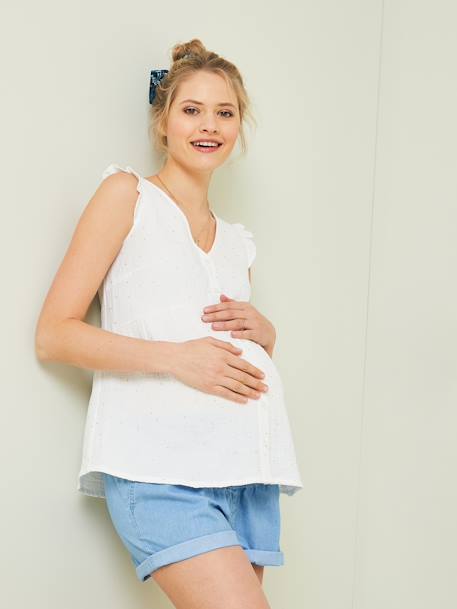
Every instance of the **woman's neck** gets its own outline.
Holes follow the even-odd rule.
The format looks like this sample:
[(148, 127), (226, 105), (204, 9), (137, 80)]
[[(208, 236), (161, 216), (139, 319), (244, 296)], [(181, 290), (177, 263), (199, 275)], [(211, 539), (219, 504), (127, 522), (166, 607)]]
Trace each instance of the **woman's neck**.
[[(159, 171), (148, 179), (161, 188), (166, 187), (188, 215), (195, 218), (206, 217), (210, 207), (208, 204), (208, 190), (212, 172), (206, 172), (196, 173), (187, 171), (185, 167), (179, 165), (172, 159), (168, 158), (166, 162)], [(159, 174), (160, 181), (157, 176)]]

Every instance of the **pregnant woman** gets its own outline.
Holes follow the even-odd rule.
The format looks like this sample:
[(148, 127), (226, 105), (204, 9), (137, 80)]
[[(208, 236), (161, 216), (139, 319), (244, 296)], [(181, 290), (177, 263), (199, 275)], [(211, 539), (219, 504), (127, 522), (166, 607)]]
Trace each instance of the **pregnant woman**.
[[(145, 178), (129, 166), (109, 165), (103, 173), (101, 183), (83, 212), (68, 249), (43, 305), (36, 332), (36, 352), (43, 361), (59, 361), (93, 371), (93, 385), (86, 419), (77, 489), (87, 495), (105, 499), (111, 520), (134, 565), (136, 575), (142, 583), (152, 576), (178, 609), (265, 609), (269, 606), (262, 587), (263, 567), (285, 564), (280, 545), (280, 493), (292, 495), (302, 488), (280, 377), (272, 358), (276, 332), (271, 322), (250, 304), (250, 269), (256, 253), (253, 234), (241, 224), (228, 222), (215, 213), (207, 199), (212, 173), (227, 160), (238, 138), (245, 148), (243, 125), (250, 108), (241, 75), (234, 65), (194, 40), (173, 46), (171, 69), (153, 69), (150, 78), (151, 130), (155, 147), (165, 155), (160, 172)], [(84, 322), (86, 312), (97, 293), (101, 304), (101, 329)]]

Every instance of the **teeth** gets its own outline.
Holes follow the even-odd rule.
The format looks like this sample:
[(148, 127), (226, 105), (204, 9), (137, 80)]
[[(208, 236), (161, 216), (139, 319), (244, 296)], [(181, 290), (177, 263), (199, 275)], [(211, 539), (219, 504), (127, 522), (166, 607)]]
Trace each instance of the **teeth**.
[(215, 147), (219, 146), (219, 144), (214, 142), (193, 142), (193, 145), (196, 146), (206, 146), (206, 147), (210, 146)]

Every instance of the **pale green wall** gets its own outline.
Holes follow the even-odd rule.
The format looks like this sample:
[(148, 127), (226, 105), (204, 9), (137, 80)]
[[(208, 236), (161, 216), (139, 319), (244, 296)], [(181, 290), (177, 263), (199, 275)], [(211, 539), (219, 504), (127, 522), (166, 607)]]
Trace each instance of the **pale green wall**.
[[(450, 1), (334, 0), (242, 3), (114, 1), (69, 3), (48, 0), (10, 5), (2, 22), (2, 94), (4, 394), (3, 408), (2, 595), (9, 607), (142, 609), (171, 606), (155, 583), (139, 584), (128, 556), (113, 530), (102, 501), (81, 496), (76, 492), (84, 420), (90, 389), (90, 372), (61, 365), (39, 365), (32, 348), (37, 314), (81, 212), (110, 162), (131, 166), (147, 176), (158, 169), (147, 140), (148, 78), (151, 67), (167, 67), (172, 44), (196, 37), (241, 67), (259, 123), (246, 160), (233, 160), (215, 174), (210, 193), (220, 216), (246, 224), (256, 237), (258, 253), (253, 270), (253, 304), (275, 323), (279, 337), (274, 357), (283, 378), (304, 487), (294, 498), (282, 496), (282, 543), (286, 564), (281, 568), (265, 568), (265, 587), (273, 609), (453, 609), (457, 604), (455, 573), (457, 539), (456, 356), (457, 170), (456, 4)], [(94, 304), (90, 316), (96, 324), (98, 313)]]

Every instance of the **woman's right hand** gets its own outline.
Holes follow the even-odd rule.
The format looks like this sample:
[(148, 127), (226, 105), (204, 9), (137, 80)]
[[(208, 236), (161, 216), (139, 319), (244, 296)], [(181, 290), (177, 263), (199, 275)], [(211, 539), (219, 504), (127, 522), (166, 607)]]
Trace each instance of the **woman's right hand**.
[(269, 387), (261, 381), (265, 374), (258, 368), (239, 356), (242, 351), (228, 342), (211, 337), (204, 337), (176, 343), (176, 356), (173, 360), (173, 376), (184, 383), (204, 392), (227, 398), (238, 403), (246, 403), (249, 398), (258, 399)]

